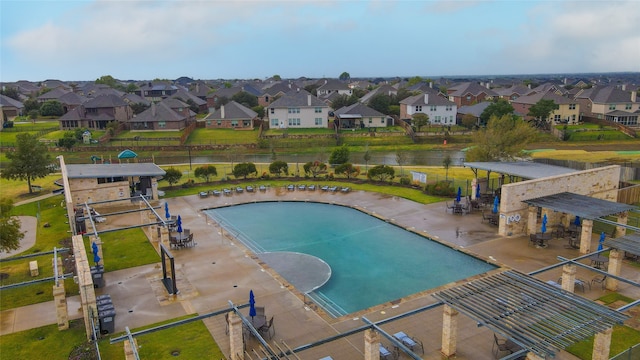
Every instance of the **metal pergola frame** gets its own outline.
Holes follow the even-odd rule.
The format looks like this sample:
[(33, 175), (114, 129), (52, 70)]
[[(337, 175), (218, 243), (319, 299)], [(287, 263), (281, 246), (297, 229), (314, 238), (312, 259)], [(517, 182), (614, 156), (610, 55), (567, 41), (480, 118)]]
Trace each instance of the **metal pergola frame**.
[(555, 356), (556, 352), (625, 321), (628, 316), (532, 277), (512, 270), (508, 270), (497, 274), (479, 279), (435, 293), (434, 297), (478, 322), (479, 326), (484, 326), (516, 343), (526, 350), (533, 352), (542, 357)]
[(632, 234), (628, 234), (620, 237), (605, 240), (604, 245), (606, 247), (608, 247), (622, 251), (628, 252), (634, 255), (640, 256), (640, 232)]
[(526, 200), (522, 201), (531, 206), (535, 206), (569, 214), (573, 214), (579, 216), (584, 219), (597, 220), (603, 217), (636, 209), (638, 208), (632, 205), (624, 204), (583, 195), (567, 192), (563, 192), (555, 194)]

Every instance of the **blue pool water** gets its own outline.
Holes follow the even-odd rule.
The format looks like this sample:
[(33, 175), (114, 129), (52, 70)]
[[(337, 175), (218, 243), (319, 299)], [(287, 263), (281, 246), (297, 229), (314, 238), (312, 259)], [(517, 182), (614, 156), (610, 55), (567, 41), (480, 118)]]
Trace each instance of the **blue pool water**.
[(495, 269), (493, 265), (348, 207), (327, 204), (300, 202), (263, 202), (205, 210), (206, 214), (218, 222), (256, 253), (281, 251), (298, 252), (315, 256), (327, 262), (333, 271), (328, 283), (308, 295), (331, 314), (337, 316), (354, 312)]

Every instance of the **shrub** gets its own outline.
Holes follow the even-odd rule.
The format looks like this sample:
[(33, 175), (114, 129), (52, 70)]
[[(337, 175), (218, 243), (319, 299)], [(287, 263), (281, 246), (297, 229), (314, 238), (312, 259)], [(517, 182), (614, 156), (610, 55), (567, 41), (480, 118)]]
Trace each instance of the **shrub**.
[(427, 184), (425, 188), (425, 192), (430, 195), (439, 196), (455, 196), (455, 189), (452, 187), (450, 182), (446, 181), (440, 181), (435, 183)]
[(411, 180), (406, 176), (402, 176), (404, 177), (400, 177), (399, 181), (401, 185), (409, 185), (411, 184)]

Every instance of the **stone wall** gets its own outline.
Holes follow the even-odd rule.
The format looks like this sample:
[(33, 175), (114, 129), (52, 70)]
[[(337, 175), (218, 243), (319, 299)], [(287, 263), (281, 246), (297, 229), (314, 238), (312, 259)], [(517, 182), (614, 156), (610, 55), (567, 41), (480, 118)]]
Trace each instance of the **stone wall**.
[[(573, 173), (525, 181), (504, 185), (501, 188), (500, 220), (499, 235), (525, 235), (527, 230), (528, 205), (522, 201), (565, 192), (569, 192), (605, 200), (616, 202), (620, 178), (620, 167), (615, 165), (605, 167), (586, 170)], [(559, 223), (561, 214), (549, 214), (548, 224), (553, 225)]]

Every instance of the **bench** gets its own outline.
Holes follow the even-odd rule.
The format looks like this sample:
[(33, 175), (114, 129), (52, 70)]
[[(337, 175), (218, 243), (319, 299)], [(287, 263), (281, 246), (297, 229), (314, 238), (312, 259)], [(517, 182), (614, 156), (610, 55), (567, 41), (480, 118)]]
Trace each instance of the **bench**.
[(37, 259), (29, 262), (30, 273), (32, 277), (35, 277), (39, 276), (39, 271)]

